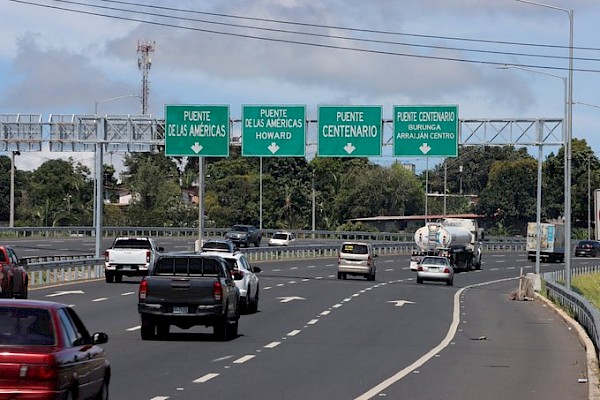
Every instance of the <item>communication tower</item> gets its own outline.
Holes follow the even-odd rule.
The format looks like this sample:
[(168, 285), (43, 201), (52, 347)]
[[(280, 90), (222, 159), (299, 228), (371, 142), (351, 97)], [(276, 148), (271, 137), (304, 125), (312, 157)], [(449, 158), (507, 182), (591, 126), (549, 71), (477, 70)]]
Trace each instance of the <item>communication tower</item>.
[(152, 63), (151, 56), (155, 49), (155, 41), (148, 41), (144, 43), (138, 41), (137, 47), (138, 59), (138, 69), (142, 71), (142, 88), (141, 92), (142, 108), (142, 114), (147, 114), (148, 105), (149, 89), (149, 83), (148, 79), (149, 75), (149, 71)]

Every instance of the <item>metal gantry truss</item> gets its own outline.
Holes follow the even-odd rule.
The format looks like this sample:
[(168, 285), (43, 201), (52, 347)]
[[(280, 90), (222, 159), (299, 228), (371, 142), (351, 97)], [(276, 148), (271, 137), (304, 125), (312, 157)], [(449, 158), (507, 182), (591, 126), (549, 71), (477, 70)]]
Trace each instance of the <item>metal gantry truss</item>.
[[(107, 152), (152, 152), (165, 145), (165, 119), (157, 119), (147, 115), (109, 115), (102, 117), (94, 115), (69, 115), (53, 114), (44, 122), (41, 114), (0, 114), (0, 152), (15, 151), (44, 151), (43, 143), (47, 143), (49, 151), (64, 152), (94, 152), (99, 144)], [(534, 118), (522, 119), (460, 119), (459, 130), (459, 145), (466, 146), (560, 146), (564, 144), (563, 119), (538, 119)], [(393, 142), (393, 138), (382, 138), (382, 143)], [(240, 119), (231, 121), (232, 125), (241, 123)], [(316, 121), (312, 120), (308, 124), (315, 125)], [(393, 136), (393, 130), (387, 134)]]

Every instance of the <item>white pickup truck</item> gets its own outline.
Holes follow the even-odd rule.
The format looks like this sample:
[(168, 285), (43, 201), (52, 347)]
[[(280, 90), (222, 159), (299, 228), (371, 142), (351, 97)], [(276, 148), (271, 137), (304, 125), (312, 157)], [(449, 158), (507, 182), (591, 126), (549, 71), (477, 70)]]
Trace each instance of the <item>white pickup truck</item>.
[(105, 250), (105, 278), (107, 283), (120, 282), (122, 281), (123, 276), (147, 276), (149, 268), (158, 254), (165, 250), (161, 247), (158, 247), (153, 239), (146, 237), (116, 237), (110, 249)]

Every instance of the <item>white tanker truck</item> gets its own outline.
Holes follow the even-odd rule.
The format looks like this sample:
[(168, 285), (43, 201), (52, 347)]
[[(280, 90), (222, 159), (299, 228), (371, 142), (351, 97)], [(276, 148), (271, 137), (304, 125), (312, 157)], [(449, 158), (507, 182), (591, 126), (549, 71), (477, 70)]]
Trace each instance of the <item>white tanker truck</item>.
[(479, 229), (476, 220), (470, 219), (447, 218), (439, 222), (431, 222), (420, 228), (415, 232), (414, 236), (415, 242), (419, 250), (412, 253), (411, 266), (412, 270), (420, 258), (427, 255), (442, 256), (447, 257), (452, 264), (458, 269), (468, 270), (481, 268), (481, 250), (479, 241), (483, 239), (483, 230)]

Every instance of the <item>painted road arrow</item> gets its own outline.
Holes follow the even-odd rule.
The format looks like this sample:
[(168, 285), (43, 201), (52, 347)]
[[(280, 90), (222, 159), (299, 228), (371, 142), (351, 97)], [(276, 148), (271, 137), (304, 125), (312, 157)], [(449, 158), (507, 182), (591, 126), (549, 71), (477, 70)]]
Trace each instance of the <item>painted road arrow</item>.
[(53, 297), (71, 294), (83, 294), (85, 293), (81, 290), (76, 290), (72, 291), (65, 291), (55, 292), (45, 296), (48, 297)]
[(295, 300), (306, 300), (305, 298), (296, 296), (291, 296), (287, 297), (279, 297), (276, 299), (280, 300), (281, 303), (286, 303)]
[(397, 307), (401, 307), (406, 304), (415, 304), (414, 302), (406, 300), (395, 300), (393, 301), (387, 301), (387, 303), (395, 303), (396, 308)]

